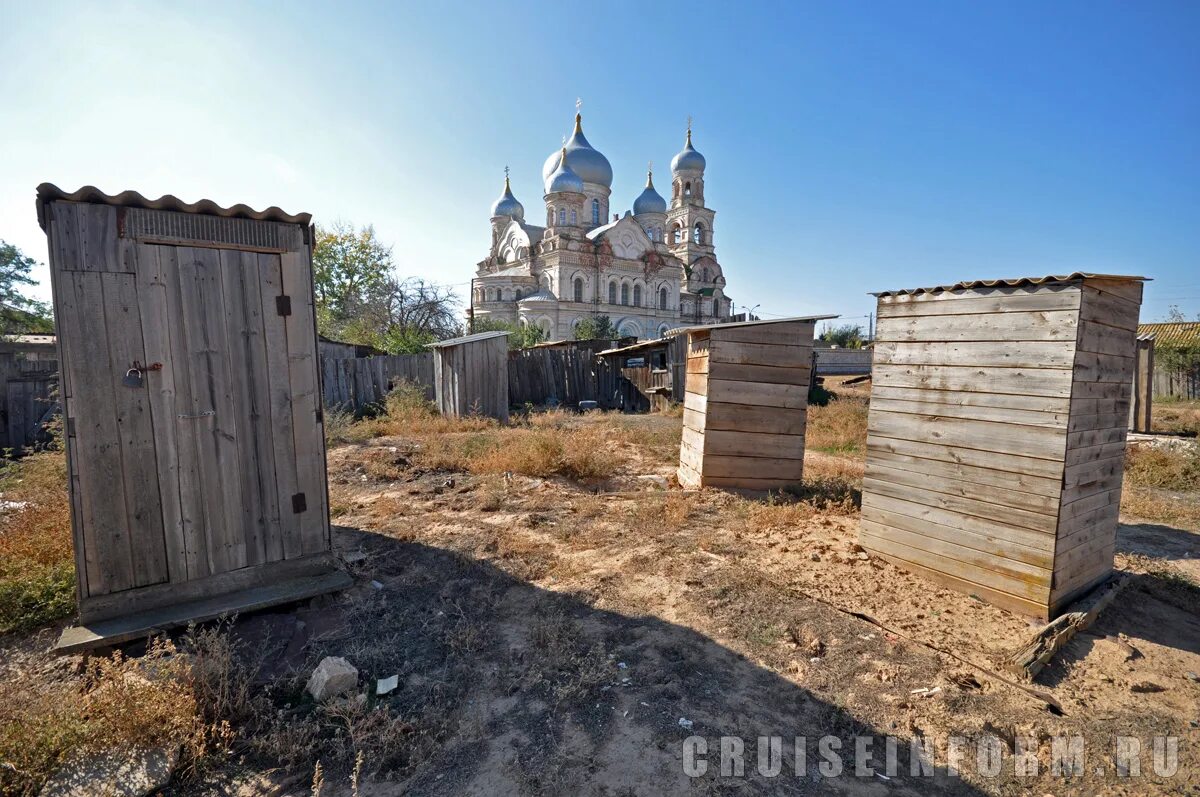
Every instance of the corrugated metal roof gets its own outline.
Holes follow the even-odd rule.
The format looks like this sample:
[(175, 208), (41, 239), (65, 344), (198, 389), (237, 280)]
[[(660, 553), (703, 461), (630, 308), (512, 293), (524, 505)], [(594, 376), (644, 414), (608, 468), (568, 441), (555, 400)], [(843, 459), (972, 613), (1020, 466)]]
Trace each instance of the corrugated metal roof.
[(671, 336), (682, 333), (719, 328), (743, 327), (792, 322), (812, 322), (837, 318), (837, 314), (824, 315), (770, 319), (766, 319), (729, 323), (721, 323), (674, 328), (667, 331), (664, 335)]
[(165, 195), (156, 199), (148, 199), (136, 191), (128, 190), (115, 195), (110, 195), (93, 186), (85, 186), (69, 194), (51, 183), (42, 183), (37, 188), (37, 212), (39, 223), (44, 230), (46, 226), (45, 206), (50, 202), (57, 200), (208, 215), (232, 218), (243, 218), (309, 226), (312, 220), (311, 213), (289, 214), (277, 207), (272, 206), (262, 211), (257, 211), (242, 203), (225, 208), (205, 198), (194, 203), (188, 203), (172, 195)]
[(907, 289), (892, 290), (873, 293), (876, 297), (900, 295), (909, 295), (986, 287), (1017, 287), (1043, 285), (1070, 282), (1085, 279), (1099, 279), (1141, 281), (1149, 281), (1150, 277), (1138, 276), (1076, 272), (1066, 275), (1050, 275), (1039, 277), (1026, 277), (1010, 279), (980, 280), (970, 280), (947, 285)]
[(512, 334), (511, 332), (505, 331), (488, 331), (460, 337), (438, 341), (433, 343), (427, 344), (429, 348), (439, 348), (458, 345), (466, 343), (471, 343)]
[(1154, 337), (1156, 347), (1163, 348), (1195, 346), (1200, 345), (1200, 322), (1170, 322), (1166, 323), (1153, 323), (1139, 324), (1137, 331), (1139, 338), (1148, 337)]

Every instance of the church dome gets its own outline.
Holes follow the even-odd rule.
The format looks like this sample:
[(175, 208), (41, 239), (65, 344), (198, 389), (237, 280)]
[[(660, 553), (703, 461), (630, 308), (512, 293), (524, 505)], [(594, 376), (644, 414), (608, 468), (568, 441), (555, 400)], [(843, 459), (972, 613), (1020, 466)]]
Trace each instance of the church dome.
[(673, 158), (671, 165), (672, 173), (678, 173), (682, 171), (696, 171), (703, 172), (706, 166), (706, 159), (692, 146), (690, 126), (689, 128), (684, 149)]
[[(611, 188), (613, 177), (612, 167), (606, 157), (590, 145), (582, 131), (580, 114), (576, 114), (574, 133), (565, 145), (567, 164), (584, 182)], [(548, 157), (543, 166), (543, 178), (546, 182), (558, 165), (560, 153), (555, 152)]]
[(504, 190), (502, 194), (493, 204), (491, 210), (491, 217), (507, 216), (517, 221), (522, 221), (524, 217), (524, 209), (522, 204), (516, 199), (511, 190), (509, 179), (506, 174)]
[(649, 213), (658, 214), (665, 214), (667, 210), (667, 202), (655, 189), (652, 182), (652, 172), (648, 171), (647, 176), (647, 183), (645, 189), (635, 200), (633, 204), (633, 215), (638, 216)]
[(583, 193), (583, 181), (577, 173), (570, 167), (566, 147), (560, 151), (557, 167), (546, 178), (546, 194), (565, 192)]

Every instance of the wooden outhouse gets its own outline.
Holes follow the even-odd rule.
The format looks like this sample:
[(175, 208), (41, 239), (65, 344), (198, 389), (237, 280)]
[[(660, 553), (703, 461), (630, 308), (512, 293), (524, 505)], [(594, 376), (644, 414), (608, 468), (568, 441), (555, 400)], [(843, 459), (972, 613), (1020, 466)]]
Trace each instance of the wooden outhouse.
[(687, 334), (683, 425), (678, 476), (683, 487), (709, 486), (756, 493), (798, 484), (802, 480), (807, 402), (811, 379), (814, 322), (834, 315), (700, 326), (676, 330)]
[(489, 331), (441, 341), (430, 345), (434, 352), (434, 382), (437, 406), (442, 414), (449, 417), (462, 417), (472, 415), (492, 417), (505, 422), (508, 417), (509, 402), (508, 391), (508, 331)]
[(1019, 612), (1047, 619), (1111, 572), (1122, 481), (1135, 340), (1143, 278), (1075, 273), (1067, 276), (972, 282), (879, 294), (860, 537), (862, 546), (906, 569)]
[(70, 194), (46, 183), (37, 190), (38, 220), (47, 234), (58, 343), (81, 627), (66, 629), (59, 648), (74, 649), (131, 638), (156, 628), (308, 597), (349, 584), (331, 557), (322, 418), (313, 305), (310, 216), (202, 202), (190, 205), (170, 196), (151, 201), (132, 191), (111, 197), (90, 186)]

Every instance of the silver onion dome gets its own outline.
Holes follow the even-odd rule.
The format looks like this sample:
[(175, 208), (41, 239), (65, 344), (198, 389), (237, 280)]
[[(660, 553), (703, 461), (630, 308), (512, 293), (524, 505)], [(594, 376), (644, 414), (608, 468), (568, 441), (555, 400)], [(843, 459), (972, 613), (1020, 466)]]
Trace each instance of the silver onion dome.
[(633, 215), (638, 216), (648, 213), (659, 214), (665, 214), (667, 210), (667, 202), (655, 189), (652, 182), (652, 172), (648, 170), (646, 187), (633, 203)]
[[(576, 113), (574, 135), (566, 142), (567, 164), (585, 183), (598, 184), (611, 189), (613, 174), (611, 165), (606, 157), (590, 145), (583, 133), (581, 123), (581, 115)], [(560, 153), (555, 152), (548, 157), (543, 166), (543, 180), (548, 181), (551, 173), (557, 168)]]
[(547, 194), (566, 192), (583, 193), (583, 181), (580, 177), (569, 165), (567, 152), (564, 146), (559, 155), (557, 167), (547, 176), (545, 189)]
[(491, 217), (507, 216), (518, 221), (522, 221), (524, 217), (524, 210), (523, 206), (512, 193), (508, 176), (506, 175), (503, 194), (493, 203), (491, 210)]
[(687, 132), (685, 148), (675, 156), (671, 163), (671, 169), (674, 174), (683, 171), (696, 171), (703, 172), (706, 166), (706, 160), (692, 145), (690, 126)]

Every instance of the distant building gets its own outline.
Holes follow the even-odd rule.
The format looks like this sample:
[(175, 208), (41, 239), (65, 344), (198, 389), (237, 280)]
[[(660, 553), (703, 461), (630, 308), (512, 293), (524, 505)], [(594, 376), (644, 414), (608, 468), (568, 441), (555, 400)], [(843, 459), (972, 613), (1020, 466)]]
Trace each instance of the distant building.
[(491, 252), (479, 265), (471, 294), (473, 316), (541, 326), (550, 341), (572, 338), (575, 325), (593, 315), (608, 315), (622, 336), (655, 337), (680, 324), (713, 323), (730, 319), (731, 303), (725, 291), (726, 281), (714, 250), (714, 211), (705, 205), (705, 158), (693, 147), (690, 124), (684, 147), (671, 162), (672, 197), (669, 204), (656, 190), (648, 169), (646, 187), (623, 216), (609, 216), (613, 174), (608, 159), (587, 142), (577, 113), (574, 134), (562, 149), (550, 154), (543, 167), (545, 227), (526, 222), (524, 206), (513, 195), (507, 175), (502, 195), (491, 207)]

